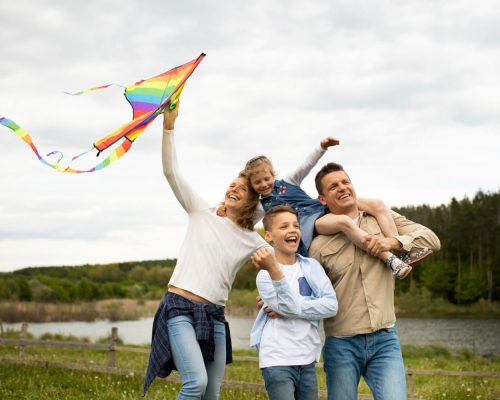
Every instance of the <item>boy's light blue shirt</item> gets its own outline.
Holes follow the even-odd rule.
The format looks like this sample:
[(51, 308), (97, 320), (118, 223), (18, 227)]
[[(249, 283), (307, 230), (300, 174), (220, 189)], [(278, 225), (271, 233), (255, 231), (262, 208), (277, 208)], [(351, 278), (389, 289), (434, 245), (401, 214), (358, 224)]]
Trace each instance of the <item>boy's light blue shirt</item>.
[(318, 328), (321, 319), (335, 316), (337, 314), (338, 306), (336, 295), (330, 280), (321, 265), (314, 259), (302, 256), (297, 253), (297, 258), (303, 274), (312, 291), (311, 296), (295, 296), (291, 290), (287, 278), (284, 278), (278, 281), (273, 281), (267, 271), (263, 270), (259, 271), (257, 278), (257, 286), (260, 296), (264, 302), (264, 305), (259, 312), (254, 323), (250, 336), (250, 346), (258, 349), (265, 324), (270, 317), (263, 309), (267, 306), (285, 318), (300, 318), (305, 319)]

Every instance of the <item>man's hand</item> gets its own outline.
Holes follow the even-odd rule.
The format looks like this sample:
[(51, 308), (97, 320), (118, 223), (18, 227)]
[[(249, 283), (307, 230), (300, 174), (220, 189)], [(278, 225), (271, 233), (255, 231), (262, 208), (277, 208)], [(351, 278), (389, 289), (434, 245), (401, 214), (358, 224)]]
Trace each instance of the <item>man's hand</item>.
[(170, 111), (170, 106), (167, 106), (164, 112), (164, 115), (163, 128), (167, 130), (172, 130), (174, 129), (175, 121), (178, 115), (179, 110), (180, 102), (177, 102), (174, 109)]
[(260, 248), (251, 256), (251, 260), (254, 265), (257, 269), (262, 269), (267, 270), (272, 280), (280, 280), (284, 278), (284, 275), (275, 257), (274, 253), (271, 249), (267, 248)]
[(324, 138), (320, 143), (321, 148), (324, 150), (328, 149), (328, 147), (335, 146), (340, 144), (339, 140), (331, 136), (327, 136), (329, 137)]
[[(274, 311), (270, 308), (266, 306), (264, 310), (269, 316), (271, 318), (282, 318), (282, 316)], [(260, 296), (257, 296), (256, 299), (257, 305), (257, 309), (259, 310), (263, 307), (264, 303), (264, 302)]]
[(366, 251), (370, 254), (377, 257), (383, 252), (387, 251), (398, 250), (402, 248), (402, 245), (397, 239), (389, 237), (383, 237), (372, 235), (368, 235), (362, 240), (364, 245), (366, 246)]

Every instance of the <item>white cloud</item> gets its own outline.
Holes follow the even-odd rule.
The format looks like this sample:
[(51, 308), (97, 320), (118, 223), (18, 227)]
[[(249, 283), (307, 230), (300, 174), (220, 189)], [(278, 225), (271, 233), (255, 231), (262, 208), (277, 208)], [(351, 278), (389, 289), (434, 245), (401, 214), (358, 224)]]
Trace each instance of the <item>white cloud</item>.
[[(329, 151), (323, 160), (343, 162), (354, 181), (359, 195), (382, 198), (391, 206), (446, 203), (453, 197), (472, 196), (478, 189), (498, 190), (499, 149), (500, 52), (499, 47), (500, 27), (496, 21), (500, 5), (493, 1), (420, 2), (318, 1), (314, 2), (222, 1), (95, 1), (16, 0), (0, 3), (0, 40), (3, 46), (0, 67), (0, 115), (9, 117), (28, 130), (42, 154), (57, 149), (68, 157), (90, 148), (92, 142), (130, 119), (131, 112), (118, 87), (73, 98), (61, 93), (112, 82), (127, 85), (193, 59), (202, 51), (208, 53), (186, 86), (182, 98), (181, 113), (177, 123), (179, 160), (184, 173), (206, 199), (220, 200), (227, 184), (248, 158), (261, 153), (269, 155), (281, 176), (292, 170), (319, 140), (330, 133), (340, 138), (342, 145)], [(176, 257), (187, 219), (162, 176), (160, 157), (160, 121), (156, 122), (139, 138), (126, 156), (102, 172), (77, 176), (58, 173), (40, 164), (26, 145), (8, 129), (1, 127), (0, 271), (26, 266), (68, 264)], [(303, 185), (314, 196), (312, 176)], [(92, 156), (81, 163), (91, 166), (96, 161)]]

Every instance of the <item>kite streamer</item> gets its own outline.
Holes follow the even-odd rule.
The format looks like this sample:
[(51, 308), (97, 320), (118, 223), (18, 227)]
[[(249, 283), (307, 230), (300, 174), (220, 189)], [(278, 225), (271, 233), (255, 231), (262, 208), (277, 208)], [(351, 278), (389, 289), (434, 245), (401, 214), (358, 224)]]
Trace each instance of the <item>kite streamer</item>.
[[(199, 57), (187, 63), (151, 78), (137, 82), (125, 88), (124, 96), (133, 108), (133, 119), (113, 131), (107, 135), (95, 141), (91, 149), (73, 157), (67, 167), (59, 165), (64, 155), (58, 151), (53, 151), (47, 154), (47, 157), (58, 154), (59, 158), (55, 163), (51, 163), (41, 155), (27, 132), (13, 121), (4, 117), (0, 117), (0, 124), (10, 129), (29, 145), (40, 161), (46, 165), (60, 172), (79, 173), (87, 173), (100, 170), (122, 157), (131, 147), (133, 142), (147, 127), (160, 114), (168, 107), (173, 108), (178, 101), (186, 81), (204, 57), (204, 52)], [(78, 158), (96, 149), (98, 155), (121, 140), (121, 142), (102, 162), (90, 169), (84, 170), (70, 168), (71, 163)], [(75, 93), (66, 93), (75, 96), (107, 88), (115, 84), (111, 84), (94, 87)]]

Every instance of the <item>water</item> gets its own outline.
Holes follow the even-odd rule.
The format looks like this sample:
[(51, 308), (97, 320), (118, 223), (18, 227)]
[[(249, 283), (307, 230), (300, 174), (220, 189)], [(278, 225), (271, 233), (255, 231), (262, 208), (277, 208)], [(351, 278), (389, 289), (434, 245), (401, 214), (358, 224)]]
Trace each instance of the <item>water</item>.
[[(500, 320), (475, 320), (398, 318), (397, 327), (402, 344), (424, 345), (433, 344), (443, 345), (455, 352), (463, 348), (467, 348), (474, 353), (489, 356), (500, 356)], [(92, 341), (110, 335), (112, 327), (118, 327), (118, 335), (127, 344), (146, 344), (150, 343), (153, 318), (140, 319), (142, 320), (126, 321), (66, 322), (30, 323), (27, 330), (36, 337), (46, 332), (53, 333), (69, 334), (79, 337), (87, 337)], [(253, 322), (253, 318), (243, 317), (227, 317), (230, 325), (233, 347), (237, 349), (248, 349), (249, 335)], [(20, 324), (13, 324), (3, 323), (4, 329), (20, 329)]]

